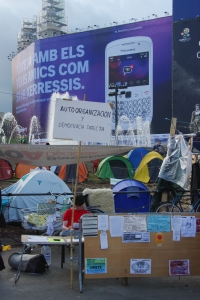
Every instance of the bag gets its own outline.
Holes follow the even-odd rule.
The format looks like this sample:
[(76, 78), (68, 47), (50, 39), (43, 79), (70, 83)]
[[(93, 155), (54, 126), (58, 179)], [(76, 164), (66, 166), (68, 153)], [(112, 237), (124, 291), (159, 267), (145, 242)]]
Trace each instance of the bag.
[(6, 226), (6, 224), (3, 212), (2, 211), (2, 201), (1, 188), (0, 191), (0, 228), (2, 228)]
[(0, 228), (2, 228), (6, 226), (5, 217), (4, 219), (4, 215), (0, 210)]
[(20, 271), (22, 271), (32, 273), (42, 273), (46, 270), (44, 269), (48, 269), (49, 267), (43, 254), (37, 254), (33, 255), (29, 254), (23, 254), (22, 258), (22, 262), (21, 259), (21, 257), (22, 254), (18, 252), (19, 253), (14, 253), (9, 257), (8, 262), (11, 268), (17, 269), (21, 260), (21, 263)]
[(0, 270), (1, 272), (4, 268), (5, 269), (4, 261), (3, 260), (0, 254)]

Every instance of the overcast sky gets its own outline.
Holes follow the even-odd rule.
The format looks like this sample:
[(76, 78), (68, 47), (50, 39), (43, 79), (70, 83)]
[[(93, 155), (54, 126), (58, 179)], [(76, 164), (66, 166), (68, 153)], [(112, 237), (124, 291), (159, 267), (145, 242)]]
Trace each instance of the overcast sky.
[[(164, 17), (166, 11), (172, 16), (172, 0), (100, 0), (65, 0), (65, 13), (68, 19), (68, 31), (74, 30), (77, 28), (86, 28), (90, 26), (98, 25), (99, 27), (110, 26), (114, 22), (118, 22), (119, 25), (125, 22), (129, 23), (132, 18), (135, 18), (139, 21), (150, 18), (155, 18), (154, 14), (160, 17)], [(38, 15), (42, 7), (42, 0), (0, 0), (0, 22), (1, 26), (0, 33), (1, 46), (0, 47), (0, 112), (12, 112), (12, 84), (11, 63), (7, 57), (10, 54), (17, 51), (17, 35), (19, 31), (21, 22), (24, 19), (31, 18), (35, 15)]]

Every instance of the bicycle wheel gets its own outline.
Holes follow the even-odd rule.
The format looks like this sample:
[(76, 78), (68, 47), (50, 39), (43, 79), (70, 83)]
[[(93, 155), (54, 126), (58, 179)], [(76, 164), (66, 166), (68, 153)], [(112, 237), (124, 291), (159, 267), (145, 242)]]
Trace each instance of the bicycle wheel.
[(199, 203), (195, 211), (196, 212), (200, 212), (200, 205)]
[(167, 202), (165, 203), (164, 203), (157, 208), (156, 212), (161, 213), (168, 213), (173, 212), (177, 213), (175, 212), (180, 212), (180, 211), (179, 207), (168, 202)]

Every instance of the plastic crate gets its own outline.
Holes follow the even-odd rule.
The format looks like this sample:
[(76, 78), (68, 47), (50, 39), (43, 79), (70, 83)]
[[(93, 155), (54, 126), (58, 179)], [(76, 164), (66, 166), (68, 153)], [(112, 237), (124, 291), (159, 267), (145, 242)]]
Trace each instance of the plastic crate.
[[(43, 216), (44, 218), (45, 214), (44, 211), (40, 211), (40, 214), (38, 214), (38, 209), (37, 207), (35, 208), (29, 208), (23, 209), (21, 210), (22, 218), (22, 225), (25, 229), (38, 230), (46, 230), (47, 228), (47, 224), (41, 225), (42, 226), (37, 226), (32, 223), (28, 222), (30, 215), (41, 216), (39, 217)], [(48, 216), (48, 214), (45, 215)]]

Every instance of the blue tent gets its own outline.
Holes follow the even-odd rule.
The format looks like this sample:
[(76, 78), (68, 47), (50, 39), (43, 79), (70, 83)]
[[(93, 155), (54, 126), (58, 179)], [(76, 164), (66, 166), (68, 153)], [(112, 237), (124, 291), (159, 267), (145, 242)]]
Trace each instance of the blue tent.
[[(138, 181), (131, 179), (126, 179), (117, 183), (112, 189), (114, 196), (115, 212), (118, 213), (123, 212), (121, 213), (128, 212), (149, 212), (150, 210), (151, 201), (151, 197), (150, 193), (145, 185)], [(127, 193), (115, 193), (117, 192), (129, 192)], [(146, 193), (144, 192), (147, 191)]]
[(135, 171), (137, 169), (141, 161), (148, 152), (145, 148), (136, 148), (132, 150), (127, 154), (127, 159), (131, 162), (134, 167)]

